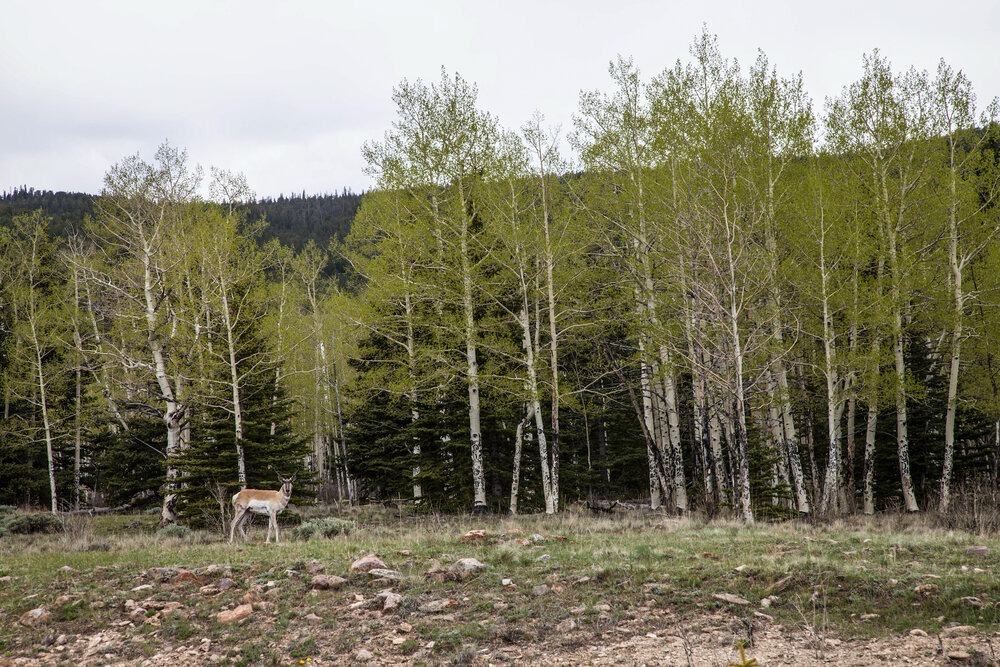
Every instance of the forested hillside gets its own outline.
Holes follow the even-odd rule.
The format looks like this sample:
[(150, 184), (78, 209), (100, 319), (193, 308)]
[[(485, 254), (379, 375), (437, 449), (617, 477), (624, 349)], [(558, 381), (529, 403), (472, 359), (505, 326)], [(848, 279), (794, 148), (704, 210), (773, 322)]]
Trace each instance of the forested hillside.
[[(877, 51), (864, 57), (857, 80), (823, 105), (810, 99), (799, 76), (785, 77), (762, 55), (747, 69), (724, 57), (712, 35), (694, 41), (689, 57), (646, 79), (626, 58), (610, 64), (610, 90), (582, 92), (567, 156), (540, 114), (513, 132), (477, 104), (477, 88), (456, 74), (429, 83), (404, 81), (392, 92), (398, 121), (362, 151), (378, 186), (363, 196), (303, 197), (255, 203), (202, 200), (186, 152), (164, 144), (151, 163), (135, 156), (110, 167), (85, 234), (63, 238), (46, 210), (21, 213), (2, 230), (4, 415), (0, 461), (0, 502), (43, 502), (54, 510), (78, 503), (158, 501), (165, 521), (218, 521), (221, 497), (247, 483), (274, 487), (275, 473), (312, 478), (312, 493), (347, 502), (394, 499), (449, 510), (557, 512), (570, 501), (595, 498), (638, 499), (671, 512), (731, 513), (743, 520), (889, 510), (954, 512), (968, 503), (994, 502), (1000, 437), (997, 310), (1000, 305), (1000, 129), (996, 102), (978, 108), (969, 80), (943, 61), (935, 73), (897, 69)], [(231, 174), (213, 170), (212, 192), (239, 192)]]
[[(360, 204), (362, 196), (345, 189), (340, 194), (279, 196), (278, 198), (267, 197), (239, 203), (238, 209), (250, 220), (266, 220), (267, 224), (261, 234), (263, 240), (277, 239), (284, 245), (300, 250), (310, 239), (324, 249), (335, 236), (341, 240), (347, 235), (352, 220)], [(93, 214), (93, 194), (39, 191), (25, 185), (0, 195), (0, 226), (10, 226), (15, 216), (27, 214), (40, 209), (49, 220), (49, 235), (64, 238), (75, 232), (82, 232), (86, 217)]]

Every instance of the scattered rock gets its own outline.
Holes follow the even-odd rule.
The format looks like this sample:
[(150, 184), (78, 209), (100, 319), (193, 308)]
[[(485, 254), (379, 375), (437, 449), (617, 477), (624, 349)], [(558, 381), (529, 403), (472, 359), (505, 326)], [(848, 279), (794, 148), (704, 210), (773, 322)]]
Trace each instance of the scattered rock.
[(319, 616), (314, 613), (310, 613), (303, 618), (311, 623), (321, 622), (323, 619)]
[(778, 593), (788, 586), (792, 581), (792, 576), (787, 576), (780, 579), (767, 588), (768, 593)]
[(230, 565), (218, 564), (212, 564), (200, 570), (200, 573), (209, 576), (215, 576), (232, 577), (232, 568)]
[(135, 587), (130, 590), (133, 592), (140, 592), (152, 590), (154, 588), (152, 584), (143, 584)]
[(398, 571), (385, 568), (373, 568), (367, 571), (368, 574), (375, 578), (384, 579), (391, 581), (402, 581), (406, 579), (405, 575)]
[(942, 629), (939, 634), (943, 637), (951, 637), (975, 634), (977, 630), (974, 626), (968, 625), (960, 625)]
[(464, 581), (474, 576), (480, 572), (486, 569), (486, 565), (474, 558), (462, 558), (455, 562), (449, 569), (449, 574), (457, 581)]
[(384, 590), (375, 597), (382, 600), (382, 609), (383, 613), (392, 611), (398, 608), (403, 601), (403, 596), (390, 590)]
[(19, 620), (20, 624), (30, 627), (46, 623), (51, 619), (52, 614), (42, 606), (23, 613)]
[(927, 637), (929, 633), (919, 628), (913, 628), (909, 633), (910, 636), (917, 637)]
[(203, 575), (196, 574), (189, 571), (184, 570), (177, 573), (177, 574), (172, 581), (177, 584), (192, 583), (200, 585), (204, 585), (208, 583), (208, 577)]
[(365, 599), (363, 596), (355, 596), (358, 598), (356, 602), (352, 603), (349, 608), (353, 611), (365, 608), (370, 608), (377, 602), (377, 598), (373, 598), (370, 600)]
[(358, 650), (355, 654), (355, 658), (359, 661), (364, 661), (366, 662), (374, 659), (374, 654), (368, 649), (363, 648)]
[(307, 573), (313, 575), (321, 573), (324, 571), (325, 567), (320, 561), (314, 559), (307, 563), (305, 568)]
[(713, 595), (715, 599), (732, 604), (743, 606), (750, 605), (751, 602), (737, 595), (725, 593), (718, 593)]
[(955, 651), (949, 651), (947, 654), (947, 658), (950, 660), (959, 661), (963, 661), (970, 660), (972, 656), (970, 653), (962, 650), (957, 650)]
[(926, 598), (935, 595), (940, 591), (940, 587), (935, 584), (923, 584), (915, 587), (914, 592), (921, 596)]
[(313, 590), (337, 590), (344, 586), (347, 582), (345, 578), (335, 575), (321, 574), (317, 574), (312, 577), (311, 584)]
[(206, 596), (212, 596), (221, 593), (221, 589), (215, 585), (208, 585), (202, 586), (199, 590), (199, 594)]
[(562, 621), (556, 625), (555, 630), (558, 633), (566, 633), (571, 631), (577, 628), (577, 624), (575, 620), (571, 618)]
[(860, 620), (864, 621), (871, 620), (875, 619), (880, 617), (880, 615), (876, 613), (865, 613), (860, 616)]
[(181, 570), (175, 567), (155, 567), (143, 572), (140, 576), (142, 578), (149, 578), (158, 580), (165, 583), (177, 575)]
[(249, 604), (242, 604), (233, 609), (220, 612), (216, 615), (216, 620), (220, 623), (231, 623), (249, 617), (253, 612), (253, 607)]
[(550, 589), (548, 585), (543, 584), (539, 585), (533, 587), (533, 592), (535, 596), (541, 596), (545, 595), (549, 593)]
[(229, 589), (234, 585), (234, 581), (230, 577), (225, 577), (220, 579), (217, 585), (220, 591), (224, 591)]
[(761, 608), (768, 608), (771, 606), (780, 602), (780, 598), (774, 595), (770, 595), (761, 599), (760, 604)]
[(967, 555), (973, 555), (981, 557), (985, 557), (989, 555), (989, 547), (983, 546), (969, 546), (964, 550)]
[(64, 565), (58, 569), (58, 572), (63, 573), (70, 573), (74, 572), (74, 570), (71, 566), (67, 565)]
[(418, 607), (419, 611), (427, 613), (438, 613), (456, 605), (457, 601), (455, 599), (448, 598), (444, 599), (433, 600), (423, 604)]
[(398, 625), (397, 631), (404, 633), (408, 633), (412, 631), (413, 627), (410, 623), (403, 622)]
[(431, 561), (431, 567), (425, 572), (424, 576), (434, 581), (441, 583), (448, 579), (449, 572), (441, 567), (440, 563), (436, 560)]
[(350, 567), (350, 571), (355, 572), (368, 572), (373, 569), (388, 569), (385, 563), (377, 556), (372, 553), (354, 561)]
[(476, 542), (485, 541), (487, 538), (485, 530), (479, 529), (475, 529), (469, 531), (459, 539), (463, 542)]

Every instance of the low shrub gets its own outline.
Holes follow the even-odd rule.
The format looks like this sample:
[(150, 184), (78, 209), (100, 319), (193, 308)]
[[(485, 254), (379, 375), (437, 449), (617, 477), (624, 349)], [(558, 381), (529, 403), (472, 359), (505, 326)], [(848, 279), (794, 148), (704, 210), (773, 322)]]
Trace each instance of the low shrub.
[(292, 540), (309, 540), (315, 538), (330, 538), (342, 534), (347, 535), (356, 529), (355, 523), (351, 521), (330, 517), (305, 522), (291, 530)]
[(189, 527), (178, 524), (168, 524), (159, 529), (156, 533), (156, 536), (160, 538), (187, 538), (192, 535), (192, 531)]
[(42, 533), (57, 533), (63, 531), (63, 523), (59, 518), (48, 513), (27, 513), (14, 511), (0, 515), (0, 537), (10, 534), (24, 535)]

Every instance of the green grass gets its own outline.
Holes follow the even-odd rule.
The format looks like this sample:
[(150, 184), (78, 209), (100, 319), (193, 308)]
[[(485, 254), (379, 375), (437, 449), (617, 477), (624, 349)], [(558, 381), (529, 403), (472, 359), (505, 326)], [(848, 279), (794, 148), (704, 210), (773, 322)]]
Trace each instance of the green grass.
[[(181, 602), (184, 614), (163, 614), (156, 626), (137, 620), (123, 631), (134, 638), (133, 651), (155, 653), (157, 642), (193, 644), (206, 636), (237, 664), (264, 664), (315, 657), (326, 651), (349, 653), (361, 645), (364, 632), (392, 634), (398, 624), (407, 620), (413, 627), (392, 649), (408, 657), (433, 640), (433, 661), (465, 661), (470, 647), (493, 647), (547, 640), (579, 642), (581, 634), (560, 638), (554, 628), (571, 617), (586, 636), (600, 637), (624, 623), (638, 632), (663, 632), (660, 617), (643, 610), (666, 609), (694, 628), (711, 613), (751, 621), (754, 611), (764, 611), (784, 625), (835, 633), (844, 638), (903, 633), (917, 627), (931, 633), (954, 623), (992, 629), (1000, 620), (1000, 581), (991, 575), (1000, 565), (1000, 540), (937, 530), (913, 524), (889, 531), (872, 521), (833, 527), (798, 523), (752, 527), (667, 520), (660, 516), (603, 518), (567, 513), (559, 517), (487, 518), (414, 518), (399, 522), (373, 513), (347, 536), (265, 545), (262, 531), (253, 532), (251, 543), (230, 545), (219, 535), (197, 532), (179, 539), (157, 535), (150, 517), (97, 517), (67, 535), (8, 536), (0, 540), (1, 574), (13, 577), (0, 585), (0, 644), (7, 655), (31, 656), (42, 650), (48, 634), (88, 635), (129, 620), (126, 601)], [(346, 610), (357, 594), (369, 600), (377, 592), (368, 575), (347, 572), (352, 560), (371, 551), (408, 577), (393, 587), (405, 600), (395, 613), (362, 618)], [(197, 573), (210, 565), (231, 567), (232, 588), (213, 596), (200, 593), (201, 581), (181, 583), (143, 575), (152, 568), (177, 567)], [(422, 576), (434, 559), (445, 567), (459, 557), (475, 557), (487, 565), (487, 571), (467, 581), (438, 581)], [(253, 631), (234, 633), (214, 619), (218, 611), (235, 607), (249, 591), (267, 607), (249, 620)], [(312, 594), (306, 565), (314, 560), (322, 564), (325, 572), (348, 577), (345, 590)], [(447, 597), (458, 601), (450, 621), (416, 611), (422, 602)], [(41, 605), (54, 614), (45, 627), (23, 627), (16, 622), (23, 613)], [(491, 539), (484, 543), (463, 543), (460, 537), (471, 528), (484, 528)], [(715, 599), (716, 592), (738, 595), (752, 602), (745, 608)], [(975, 544), (990, 547), (987, 557), (965, 554), (965, 547)], [(523, 533), (501, 541), (499, 535), (516, 527)], [(324, 638), (322, 647), (304, 629), (308, 627)], [(550, 537), (537, 543), (527, 539), (535, 532)], [(774, 595), (772, 605), (762, 609), (760, 601)], [(501, 586), (505, 577), (514, 580), (512, 589)], [(539, 596), (534, 588), (545, 584), (549, 591)], [(323, 622), (307, 621), (310, 611)], [(133, 591), (146, 583), (153, 589)]]

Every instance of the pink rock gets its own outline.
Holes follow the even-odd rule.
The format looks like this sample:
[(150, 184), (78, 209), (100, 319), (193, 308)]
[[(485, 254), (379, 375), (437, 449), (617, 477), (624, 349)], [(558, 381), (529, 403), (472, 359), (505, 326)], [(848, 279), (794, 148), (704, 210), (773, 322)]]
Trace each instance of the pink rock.
[(252, 605), (248, 604), (238, 605), (235, 609), (219, 612), (216, 616), (216, 620), (220, 623), (231, 623), (249, 617), (253, 611)]
[(368, 572), (373, 569), (388, 569), (385, 563), (377, 556), (373, 554), (370, 554), (354, 561), (350, 567), (350, 571), (355, 572)]

